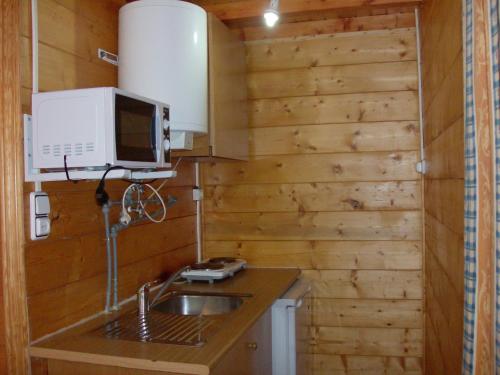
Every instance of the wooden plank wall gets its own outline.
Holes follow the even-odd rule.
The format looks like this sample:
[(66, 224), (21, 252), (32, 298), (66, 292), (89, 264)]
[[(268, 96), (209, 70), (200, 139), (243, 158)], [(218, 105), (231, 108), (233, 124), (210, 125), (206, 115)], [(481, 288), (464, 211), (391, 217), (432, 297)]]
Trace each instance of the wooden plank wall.
[[(33, 242), (28, 239), (25, 248), (29, 315), (32, 340), (52, 332), (104, 309), (106, 282), (106, 263), (103, 220), (101, 212), (94, 201), (95, 182), (81, 182), (77, 184), (59, 182), (44, 184), (44, 190), (49, 193), (52, 207), (51, 219), (52, 231), (50, 239)], [(94, 1), (78, 0), (39, 0), (40, 52), (40, 91), (103, 86), (115, 86), (117, 82), (117, 69), (97, 59), (97, 48), (101, 47), (112, 52), (117, 52), (117, 24), (118, 8), (124, 2), (117, 0)], [(167, 222), (160, 224), (148, 224), (129, 229), (121, 233), (119, 239), (119, 265), (120, 299), (132, 296), (141, 283), (157, 278), (164, 270), (171, 270), (194, 260), (195, 250), (195, 207), (192, 200), (191, 191), (194, 180), (194, 169), (191, 163), (180, 163), (179, 176), (164, 188), (164, 195), (171, 194), (177, 197), (179, 201), (169, 213)], [(31, 71), (31, 42), (29, 1), (23, 1), (22, 47), (23, 97), (23, 112), (30, 112)], [(107, 184), (107, 189), (113, 199), (120, 198), (126, 183), (112, 182)], [(28, 195), (32, 188), (32, 184), (25, 184), (25, 201), (26, 233), (29, 238), (29, 210)], [(111, 217), (116, 221), (117, 211)]]
[(0, 237), (0, 276), (0, 374), (20, 375), (26, 373), (27, 368), (26, 347), (28, 343), (26, 297), (24, 283), (25, 278), (24, 267), (24, 260), (21, 252), (24, 241), (22, 214), (23, 202), (22, 198), (23, 182), (22, 167), (19, 163), (22, 159), (22, 137), (20, 112), (20, 45), (19, 41), (20, 15), (21, 8), (18, 0), (0, 0), (0, 85), (1, 89), (0, 100)]
[(464, 170), (463, 93), (462, 14), (461, 2), (452, 0), (433, 0), (425, 2), (422, 11), (422, 34), (424, 110), (426, 127), (425, 132), (425, 154), (430, 167), (425, 179), (425, 219), (426, 239), (425, 243), (426, 315), (425, 323), (426, 333), (425, 367), (427, 375), (460, 374), (462, 349), (464, 268), (463, 245)]
[[(300, 267), (313, 286), (313, 363), (316, 374), (423, 374), (421, 359), (423, 349), (422, 220), (421, 179), (414, 169), (419, 156), (419, 131), (416, 52), (414, 18), (411, 14), (391, 16), (392, 22), (386, 25), (377, 16), (352, 21), (315, 21), (277, 26), (276, 39), (257, 40), (268, 32), (252, 29), (242, 30), (253, 41), (247, 41), (251, 126), (251, 161), (203, 165), (204, 195), (204, 250), (206, 256), (237, 256), (245, 258), (254, 266)], [(363, 31), (363, 21), (369, 31), (350, 32), (350, 24)], [(346, 25), (346, 30), (337, 30), (340, 24)], [(310, 37), (311, 29), (320, 35)], [(383, 23), (383, 30), (372, 26)], [(333, 30), (349, 32), (330, 34)]]

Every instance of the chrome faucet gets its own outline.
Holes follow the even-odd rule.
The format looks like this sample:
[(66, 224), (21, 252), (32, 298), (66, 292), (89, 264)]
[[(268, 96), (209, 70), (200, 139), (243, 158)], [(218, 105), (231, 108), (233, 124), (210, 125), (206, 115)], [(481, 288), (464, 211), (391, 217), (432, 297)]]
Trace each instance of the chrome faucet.
[(137, 294), (138, 312), (139, 316), (144, 317), (148, 313), (150, 309), (160, 298), (164, 293), (183, 272), (189, 270), (191, 266), (185, 266), (180, 269), (171, 275), (163, 284), (161, 288), (153, 300), (149, 303), (149, 294), (150, 288), (161, 283), (161, 281), (157, 280), (150, 282), (146, 283), (139, 288)]
[(139, 316), (145, 316), (149, 310), (151, 305), (149, 303), (149, 294), (150, 288), (161, 283), (160, 279), (154, 281), (145, 283), (138, 289), (137, 294), (138, 312)]

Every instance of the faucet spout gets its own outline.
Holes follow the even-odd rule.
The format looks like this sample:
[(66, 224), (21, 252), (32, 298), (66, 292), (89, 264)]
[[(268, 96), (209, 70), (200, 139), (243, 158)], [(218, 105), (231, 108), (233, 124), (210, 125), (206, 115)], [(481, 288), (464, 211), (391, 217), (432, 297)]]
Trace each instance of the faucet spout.
[(161, 297), (165, 292), (182, 273), (190, 269), (190, 266), (185, 266), (175, 272), (165, 281), (153, 300), (149, 303), (149, 291), (152, 286), (162, 283), (158, 280), (151, 282), (145, 284), (140, 287), (137, 293), (138, 311), (139, 316), (145, 316), (148, 312), (152, 306), (154, 306)]
[(138, 314), (143, 317), (146, 315), (149, 310), (150, 306), (149, 301), (149, 294), (150, 288), (161, 283), (160, 279), (154, 281), (145, 283), (139, 288), (137, 292)]

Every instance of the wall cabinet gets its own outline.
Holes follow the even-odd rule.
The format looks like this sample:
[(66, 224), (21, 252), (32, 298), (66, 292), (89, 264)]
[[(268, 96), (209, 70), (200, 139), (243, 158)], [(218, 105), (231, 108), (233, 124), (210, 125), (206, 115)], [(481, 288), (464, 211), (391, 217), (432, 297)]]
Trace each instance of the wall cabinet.
[(218, 158), (225, 159), (248, 160), (248, 124), (246, 66), (246, 59), (245, 46), (236, 34), (230, 31), (228, 27), (213, 15), (209, 13), (208, 17), (209, 91), (209, 129), (207, 135), (195, 136), (193, 150), (187, 151), (175, 151), (174, 155), (179, 156), (203, 159)]
[[(210, 373), (212, 375), (272, 375), (271, 310), (268, 310), (244, 335), (240, 337), (234, 345)], [(45, 371), (38, 371), (36, 375), (152, 375), (181, 375), (176, 373), (146, 370), (140, 370), (128, 368), (73, 362), (49, 359)]]

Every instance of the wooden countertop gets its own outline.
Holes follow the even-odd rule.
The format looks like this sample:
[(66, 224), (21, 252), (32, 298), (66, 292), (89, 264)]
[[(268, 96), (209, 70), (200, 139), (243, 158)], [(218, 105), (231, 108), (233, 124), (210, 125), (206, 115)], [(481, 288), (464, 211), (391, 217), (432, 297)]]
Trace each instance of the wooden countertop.
[[(267, 310), (295, 281), (299, 277), (300, 271), (296, 269), (260, 269), (250, 268), (236, 274), (234, 278), (212, 284), (187, 284), (173, 288), (177, 290), (191, 290), (222, 293), (249, 293), (254, 295), (237, 310), (229, 314), (227, 320), (214, 335), (210, 336), (204, 346), (198, 347), (153, 343), (144, 343), (102, 338), (87, 333), (116, 318), (119, 314), (104, 315), (43, 341), (30, 346), (30, 356), (35, 357), (138, 369), (202, 375), (209, 374), (210, 371), (233, 345)], [(121, 314), (135, 308), (135, 303), (131, 303)]]

